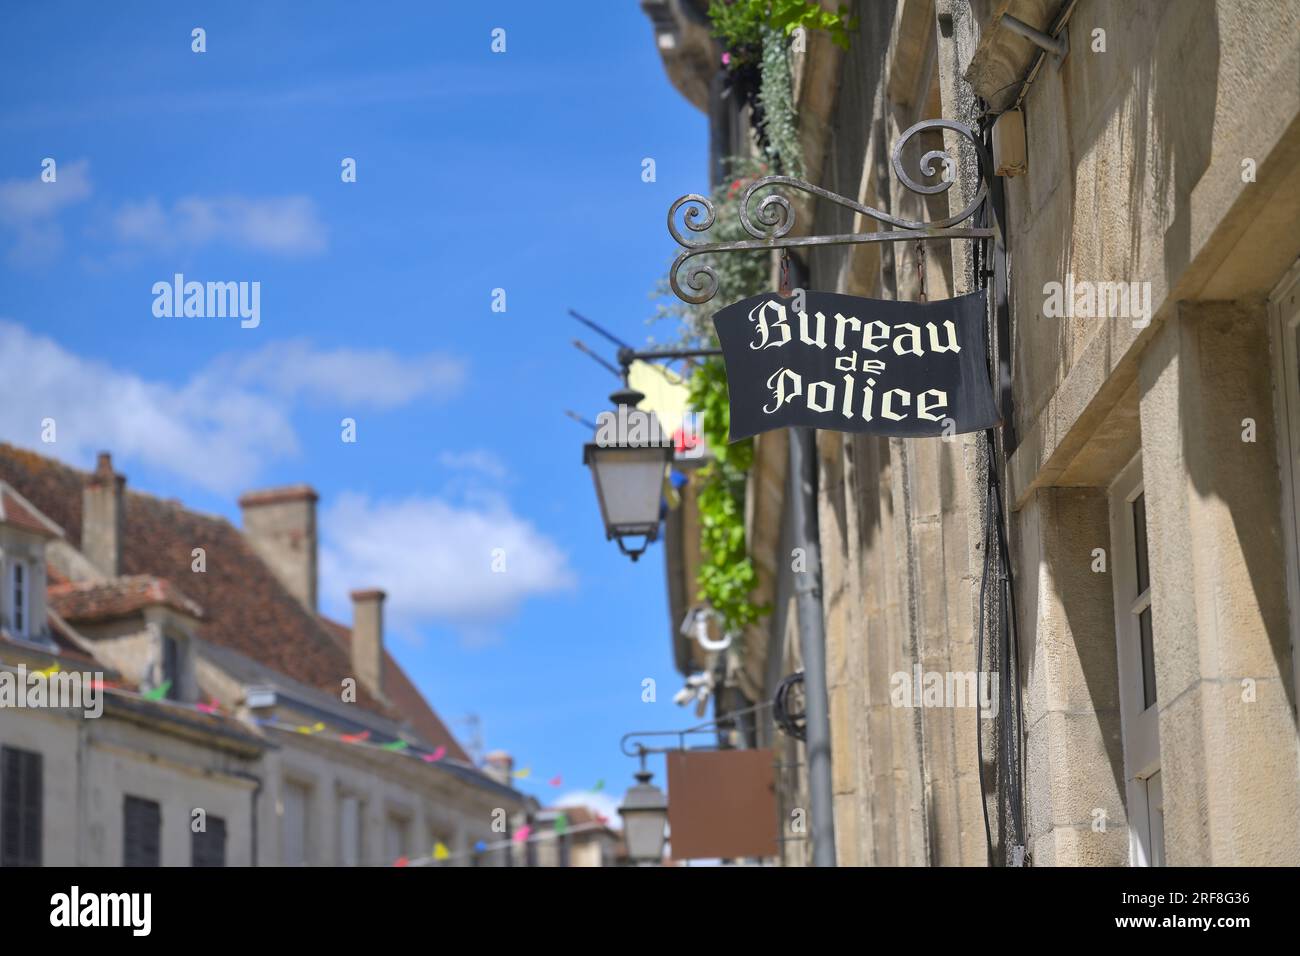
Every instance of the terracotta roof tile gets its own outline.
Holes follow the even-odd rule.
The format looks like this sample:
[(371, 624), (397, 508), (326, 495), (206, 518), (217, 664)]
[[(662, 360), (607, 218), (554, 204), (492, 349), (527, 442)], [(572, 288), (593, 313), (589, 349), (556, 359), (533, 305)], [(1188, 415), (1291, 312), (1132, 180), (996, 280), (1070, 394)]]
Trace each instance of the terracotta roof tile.
[(8, 524), (49, 537), (59, 536), (28, 509), (9, 489), (0, 487), (0, 523)]
[(164, 606), (196, 618), (203, 618), (203, 610), (199, 605), (185, 595), (170, 581), (148, 575), (122, 576), (105, 583), (84, 582), (78, 583), (66, 582), (52, 585), (46, 590), (50, 607), (64, 619), (73, 622), (99, 621), (122, 616), (153, 606)]
[[(434, 747), (441, 746), (446, 748), (448, 756), (469, 763), (473, 762), (390, 653), (384, 650), (384, 690), (392, 705), (410, 724), (417, 734)], [(351, 630), (343, 624), (322, 616), (322, 622), (350, 654)]]
[[(342, 679), (353, 675), (350, 660), (335, 638), (279, 582), (246, 541), (242, 533), (225, 519), (198, 513), (128, 488), (124, 494), (124, 537), (121, 570), (128, 575), (149, 575), (177, 582), (205, 611), (198, 630), (202, 639), (236, 651), (289, 678), (335, 696), (340, 692)], [(0, 442), (0, 477), (64, 530), (70, 544), (81, 546), (82, 496), (88, 473)], [(394, 720), (401, 715), (376, 701), (363, 687), (357, 687), (357, 705)], [(192, 572), (192, 550), (203, 547), (206, 555), (206, 573)]]

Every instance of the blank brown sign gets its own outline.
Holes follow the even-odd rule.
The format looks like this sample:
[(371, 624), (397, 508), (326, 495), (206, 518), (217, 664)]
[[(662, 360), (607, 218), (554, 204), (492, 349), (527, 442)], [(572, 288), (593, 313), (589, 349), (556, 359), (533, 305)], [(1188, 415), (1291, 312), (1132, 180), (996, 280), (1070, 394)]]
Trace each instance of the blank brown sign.
[(671, 829), (671, 854), (674, 859), (773, 857), (778, 854), (778, 828), (773, 750), (769, 749), (708, 751), (672, 751), (667, 754), (669, 821)]

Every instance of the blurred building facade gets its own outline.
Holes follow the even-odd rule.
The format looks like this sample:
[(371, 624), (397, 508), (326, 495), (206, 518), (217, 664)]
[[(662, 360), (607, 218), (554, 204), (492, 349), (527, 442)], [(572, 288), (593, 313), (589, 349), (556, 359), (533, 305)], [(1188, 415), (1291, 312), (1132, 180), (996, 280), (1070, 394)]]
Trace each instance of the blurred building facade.
[[(1296, 706), (1300, 593), (1297, 529), (1300, 495), (1300, 398), (1296, 330), (1300, 322), (1300, 3), (1156, 2), (1121, 4), (1077, 0), (883, 0), (849, 4), (858, 22), (846, 52), (815, 31), (790, 56), (801, 160), (811, 183), (893, 215), (932, 221), (959, 211), (978, 190), (973, 151), (951, 134), (926, 133), (901, 156), (914, 179), (924, 151), (944, 149), (959, 160), (951, 188), (930, 198), (907, 190), (890, 167), (893, 144), (916, 121), (940, 117), (980, 128), (1018, 110), (1024, 125), (1023, 168), (998, 179), (1008, 275), (1006, 330), (989, 329), (1007, 363), (1004, 424), (993, 452), (984, 434), (907, 440), (818, 432), (821, 591), (828, 648), (837, 858), (841, 865), (983, 865), (1030, 860), (1034, 865), (1292, 864), (1300, 862), (1300, 750)], [(676, 660), (683, 673), (710, 671), (719, 712), (770, 700), (781, 678), (799, 668), (785, 433), (760, 435), (746, 503), (748, 541), (772, 615), (745, 635), (743, 654), (706, 655), (676, 633), (693, 600), (699, 538), (689, 485), (666, 533)], [(1010, 773), (999, 765), (1004, 745), (971, 707), (898, 705), (899, 675), (967, 675), (980, 671), (976, 634), (999, 628), (985, 566), (991, 472), (1007, 516), (1022, 714)], [(968, 242), (869, 244), (820, 249), (800, 258), (800, 285), (880, 299), (944, 299), (986, 285)], [(720, 56), (682, 56), (708, 28), (703, 2), (642, 0), (673, 83), (710, 115), (714, 156), (753, 154), (743, 103), (719, 95)], [(1049, 305), (1049, 289), (1123, 282), (1149, 296), (1149, 315), (1061, 315)], [(881, 227), (847, 207), (796, 200), (797, 233), (839, 234)], [(762, 718), (737, 744), (777, 744), (798, 767), (803, 749)], [(1069, 38), (1063, 58), (1040, 50), (1013, 21)], [(782, 788), (785, 808), (807, 806), (806, 779), (794, 772)], [(1012, 774), (1024, 780), (1018, 824), (1001, 813)], [(786, 824), (784, 862), (806, 862), (807, 846)], [(1012, 124), (1000, 152), (1017, 153)]]
[(323, 616), (316, 607), (316, 493), (304, 485), (252, 493), (242, 497), (243, 527), (128, 489), (106, 453), (89, 475), (27, 451), (0, 444), (0, 662), (6, 672), (99, 675), (104, 683), (102, 716), (48, 706), (0, 709), (0, 856), (4, 865), (390, 865), (401, 859), (456, 865), (520, 865), (524, 850), (509, 845), (509, 829), (535, 808), (535, 801), (476, 766), (384, 646), (383, 591), (355, 590), (351, 627)]

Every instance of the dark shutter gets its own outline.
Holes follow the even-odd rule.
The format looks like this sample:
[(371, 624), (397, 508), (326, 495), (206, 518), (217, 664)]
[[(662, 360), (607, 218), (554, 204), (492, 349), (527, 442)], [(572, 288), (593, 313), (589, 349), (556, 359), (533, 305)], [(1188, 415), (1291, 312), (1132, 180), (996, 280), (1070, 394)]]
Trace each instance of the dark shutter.
[(206, 823), (206, 832), (192, 832), (192, 867), (226, 867), (226, 827), (224, 819), (208, 816)]
[(166, 697), (170, 700), (180, 700), (179, 675), (179, 647), (177, 641), (169, 636), (163, 636), (163, 680), (170, 682)]
[(161, 813), (159, 803), (132, 796), (126, 796), (124, 803), (124, 867), (156, 867), (160, 865), (160, 843)]
[(42, 754), (8, 747), (2, 747), (0, 751), (0, 866), (41, 866), (43, 783)]

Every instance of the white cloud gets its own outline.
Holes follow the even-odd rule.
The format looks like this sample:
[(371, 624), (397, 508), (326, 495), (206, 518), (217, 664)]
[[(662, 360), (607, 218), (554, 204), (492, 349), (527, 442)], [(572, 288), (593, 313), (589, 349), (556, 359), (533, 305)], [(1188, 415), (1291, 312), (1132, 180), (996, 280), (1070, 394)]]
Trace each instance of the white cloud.
[(9, 261), (16, 265), (40, 265), (52, 260), (63, 247), (63, 232), (57, 216), (63, 209), (87, 199), (92, 193), (88, 160), (82, 159), (55, 166), (57, 175), (55, 182), (43, 182), (38, 170), (28, 177), (0, 181), (0, 223), (14, 231), (15, 241), (8, 254)]
[(423, 397), (443, 399), (459, 391), (467, 375), (464, 361), (447, 355), (402, 356), (386, 349), (317, 349), (304, 339), (270, 343), (257, 351), (222, 357), (213, 365), (213, 374), (221, 380), (272, 392), (287, 398), (380, 408), (393, 408)]
[[(0, 433), (74, 463), (83, 464), (98, 450), (109, 449), (121, 460), (135, 460), (182, 477), (212, 491), (236, 491), (270, 459), (295, 453), (298, 444), (281, 405), (247, 391), (221, 389), (216, 381), (200, 379), (179, 387), (147, 380), (71, 353), (50, 338), (39, 336), (14, 323), (0, 320), (0, 381), (6, 382), (4, 402), (0, 403)], [(43, 419), (54, 419), (56, 442), (40, 445)]]
[(482, 495), (469, 502), (436, 497), (414, 497), (401, 500), (374, 500), (363, 494), (349, 493), (338, 497), (323, 510), (321, 522), (323, 544), (320, 567), (323, 593), (336, 603), (352, 588), (376, 586), (388, 592), (388, 616), (398, 630), (409, 631), (426, 622), (448, 623), (473, 637), (511, 614), (524, 599), (569, 589), (575, 581), (566, 556), (557, 545), (509, 507), (500, 497)]
[(502, 481), (507, 477), (508, 472), (503, 462), (492, 452), (480, 449), (460, 452), (444, 451), (439, 454), (438, 461), (444, 467), (454, 471), (473, 473), (497, 481)]
[(259, 252), (287, 255), (302, 255), (322, 252), (326, 247), (326, 228), (319, 219), (314, 201), (306, 196), (273, 197), (257, 199), (236, 196), (212, 198), (190, 196), (177, 200), (168, 209), (155, 197), (121, 206), (113, 218), (113, 233), (123, 243), (143, 245), (167, 251), (218, 243)]
[[(443, 397), (462, 381), (448, 370), (460, 367), (456, 360), (434, 356), (403, 357), (384, 350), (316, 350), (303, 341), (281, 350), (272, 344), (248, 356), (222, 356), (181, 385), (153, 381), (73, 353), (55, 341), (0, 318), (0, 382), (5, 383), (4, 401), (0, 401), (0, 435), (83, 467), (98, 450), (111, 450), (120, 462), (136, 461), (178, 476), (211, 491), (227, 495), (251, 487), (269, 462), (297, 454), (298, 442), (290, 420), (294, 399), (309, 398), (392, 408), (431, 392)], [(56, 442), (42, 445), (42, 421), (54, 419)], [(440, 369), (447, 372), (437, 384), (420, 380)], [(369, 377), (373, 393), (361, 392)]]

